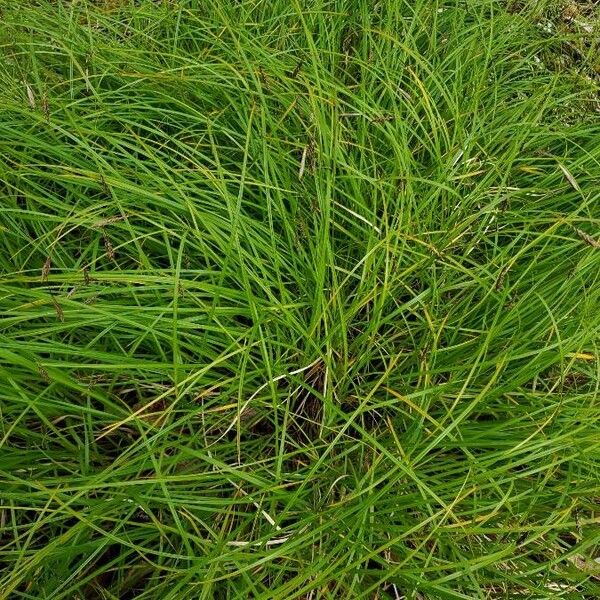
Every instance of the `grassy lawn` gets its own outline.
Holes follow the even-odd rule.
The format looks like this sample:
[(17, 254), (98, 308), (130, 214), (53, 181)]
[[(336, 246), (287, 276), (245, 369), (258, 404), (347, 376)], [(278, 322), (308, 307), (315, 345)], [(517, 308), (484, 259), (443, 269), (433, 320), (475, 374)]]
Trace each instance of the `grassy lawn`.
[(600, 10), (590, 2), (470, 0), (50, 0), (0, 3), (0, 600), (390, 599), (600, 598), (600, 363)]

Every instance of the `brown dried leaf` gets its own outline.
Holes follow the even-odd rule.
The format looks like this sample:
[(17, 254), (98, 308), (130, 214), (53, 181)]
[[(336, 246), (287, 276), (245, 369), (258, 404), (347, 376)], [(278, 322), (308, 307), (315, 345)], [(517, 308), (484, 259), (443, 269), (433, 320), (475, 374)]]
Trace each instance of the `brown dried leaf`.
[(299, 172), (299, 179), (302, 179), (305, 170), (307, 154), (308, 150), (308, 146), (306, 146), (303, 151), (300, 163)]
[(35, 110), (36, 106), (36, 103), (34, 94), (32, 88), (28, 85), (30, 84), (26, 84), (26, 90), (29, 104), (31, 108)]
[(92, 225), (95, 228), (102, 228), (108, 225), (118, 222), (127, 218), (127, 216), (119, 215), (108, 217), (99, 220)]
[(306, 169), (308, 166), (308, 171), (312, 174), (314, 174), (316, 170), (316, 147), (315, 142), (313, 138), (311, 138), (308, 143), (303, 150), (300, 164), (299, 173), (299, 179), (302, 179)]
[(581, 192), (581, 190), (577, 182), (574, 177), (566, 167), (565, 167), (560, 163), (558, 163), (558, 165), (565, 177), (571, 185), (575, 190)]

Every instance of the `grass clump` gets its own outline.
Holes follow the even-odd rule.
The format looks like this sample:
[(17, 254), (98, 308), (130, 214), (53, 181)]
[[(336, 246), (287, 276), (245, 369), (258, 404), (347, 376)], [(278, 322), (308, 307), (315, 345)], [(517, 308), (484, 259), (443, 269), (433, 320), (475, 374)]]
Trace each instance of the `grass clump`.
[(596, 17), (586, 4), (575, 17), (561, 3), (507, 3), (490, 0), (212, 1), (177, 0), (170, 2), (2, 2), (0, 121), (0, 329), (0, 597), (25, 599), (334, 598), (599, 598), (598, 556), (600, 307), (600, 133)]

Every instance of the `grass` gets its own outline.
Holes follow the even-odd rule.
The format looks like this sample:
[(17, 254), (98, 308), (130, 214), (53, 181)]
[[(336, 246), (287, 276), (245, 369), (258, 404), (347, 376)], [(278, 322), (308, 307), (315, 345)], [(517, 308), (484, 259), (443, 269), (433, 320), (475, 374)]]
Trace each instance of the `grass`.
[(600, 598), (600, 480), (600, 122), (598, 16), (586, 3), (478, 0), (278, 0), (135, 2), (47, 1), (14, 3), (3, 0), (0, 36), (0, 340), (0, 599), (46, 599), (369, 598), (373, 599)]

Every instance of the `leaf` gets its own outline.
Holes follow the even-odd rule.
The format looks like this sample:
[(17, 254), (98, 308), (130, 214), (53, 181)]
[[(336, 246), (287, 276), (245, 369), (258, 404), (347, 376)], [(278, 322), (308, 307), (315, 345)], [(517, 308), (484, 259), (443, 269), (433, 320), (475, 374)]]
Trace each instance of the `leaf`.
[(581, 192), (581, 190), (577, 182), (574, 177), (565, 166), (564, 166), (560, 163), (558, 163), (558, 165), (568, 181), (571, 185), (576, 191)]
[(35, 110), (36, 106), (36, 103), (34, 94), (32, 88), (27, 84), (26, 83), (26, 88), (28, 100), (30, 107)]

